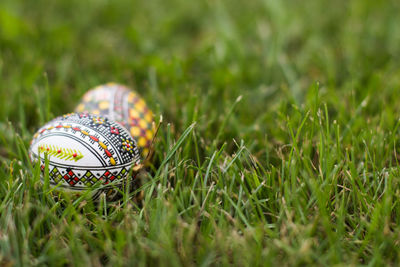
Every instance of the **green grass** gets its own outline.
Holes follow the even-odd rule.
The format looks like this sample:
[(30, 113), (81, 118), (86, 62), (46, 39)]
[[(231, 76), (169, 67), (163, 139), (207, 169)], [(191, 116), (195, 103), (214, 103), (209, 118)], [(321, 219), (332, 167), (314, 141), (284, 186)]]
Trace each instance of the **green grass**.
[[(400, 90), (400, 6), (398, 1), (355, 0), (321, 1), (268, 0), (164, 1), (112, 1), (102, 0), (26, 1), (2, 0), (0, 7), (0, 265), (12, 266), (29, 265), (83, 266), (105, 264), (110, 266), (135, 265), (189, 266), (240, 265), (379, 265), (396, 264), (400, 259), (400, 175), (399, 162)], [(41, 184), (37, 166), (31, 166), (26, 153), (33, 133), (50, 118), (72, 111), (85, 91), (107, 81), (121, 82), (135, 88), (146, 100), (155, 113), (164, 117), (147, 183), (143, 187), (145, 199), (138, 207), (128, 194), (118, 203), (93, 203), (86, 197), (56, 201), (47, 187)]]

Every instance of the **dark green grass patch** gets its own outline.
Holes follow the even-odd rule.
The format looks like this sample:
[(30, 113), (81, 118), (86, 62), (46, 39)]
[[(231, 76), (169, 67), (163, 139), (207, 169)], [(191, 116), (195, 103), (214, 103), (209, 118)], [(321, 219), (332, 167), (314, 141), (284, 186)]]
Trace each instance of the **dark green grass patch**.
[[(261, 266), (318, 264), (371, 265), (395, 264), (399, 261), (400, 213), (399, 131), (400, 43), (400, 4), (396, 1), (273, 1), (268, 0), (246, 1), (127, 1), (20, 1), (0, 1), (0, 265), (20, 265), (83, 266), (104, 264), (110, 266), (135, 265), (238, 265)], [(94, 86), (109, 81), (124, 83), (136, 89), (156, 113), (164, 118), (158, 138), (154, 160), (143, 185), (144, 199), (138, 206), (128, 193), (118, 203), (93, 203), (88, 197), (55, 199), (52, 190), (40, 182), (38, 166), (30, 165), (27, 152), (32, 135), (43, 123), (58, 115), (71, 112), (85, 91)]]

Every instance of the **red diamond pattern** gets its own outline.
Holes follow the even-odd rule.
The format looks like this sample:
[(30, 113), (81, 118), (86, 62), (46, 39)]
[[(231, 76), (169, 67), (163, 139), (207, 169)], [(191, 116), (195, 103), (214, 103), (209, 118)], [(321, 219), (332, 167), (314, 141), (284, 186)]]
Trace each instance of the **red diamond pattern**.
[(79, 178), (71, 171), (73, 170), (69, 170), (67, 174), (65, 175), (64, 176), (65, 181), (69, 183), (72, 187), (73, 186), (78, 182), (79, 182)]
[[(74, 172), (70, 169), (66, 169), (67, 172), (63, 177), (57, 169), (53, 169), (53, 170), (50, 174), (51, 178), (55, 181), (57, 182), (61, 181), (59, 179), (63, 178), (64, 179), (66, 183), (73, 187), (74, 186), (78, 183), (81, 182), (86, 185), (89, 186), (95, 183), (99, 180), (101, 180), (104, 184), (108, 184), (116, 179), (121, 179), (121, 175), (122, 176), (126, 173), (126, 169), (123, 169), (117, 176), (113, 175), (110, 171), (106, 171), (98, 180), (95, 177), (92, 173), (88, 171), (87, 174), (80, 178), (76, 176)], [(44, 165), (41, 165), (41, 168), (43, 172), (44, 170)]]

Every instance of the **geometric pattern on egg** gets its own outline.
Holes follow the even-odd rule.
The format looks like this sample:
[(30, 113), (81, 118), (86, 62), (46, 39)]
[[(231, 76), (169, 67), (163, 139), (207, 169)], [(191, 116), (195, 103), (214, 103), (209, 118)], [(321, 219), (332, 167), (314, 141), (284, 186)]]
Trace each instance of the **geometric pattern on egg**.
[(57, 118), (49, 122), (37, 131), (32, 140), (29, 151), (30, 158), (34, 162), (40, 161), (40, 167), (43, 175), (45, 171), (45, 158), (49, 159), (48, 170), (51, 186), (57, 185), (60, 189), (65, 190), (80, 191), (97, 184), (101, 184), (106, 185), (112, 182), (117, 185), (128, 179), (129, 170), (135, 165), (140, 164), (140, 157), (138, 148), (136, 142), (125, 128), (119, 124), (113, 121), (103, 117), (86, 113), (72, 113)]
[(137, 142), (142, 158), (144, 158), (148, 155), (151, 143), (154, 136), (153, 121), (153, 113), (148, 107), (145, 101), (138, 94), (127, 87), (116, 83), (108, 83), (96, 87), (86, 92), (81, 101), (75, 109), (76, 112), (86, 112), (107, 117), (119, 123), (129, 130), (130, 134)]

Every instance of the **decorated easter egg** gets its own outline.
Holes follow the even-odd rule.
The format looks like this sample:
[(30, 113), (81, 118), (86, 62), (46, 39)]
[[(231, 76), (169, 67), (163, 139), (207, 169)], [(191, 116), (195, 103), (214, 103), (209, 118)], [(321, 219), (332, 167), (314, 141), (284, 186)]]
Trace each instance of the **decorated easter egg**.
[(132, 137), (136, 140), (141, 153), (142, 158), (145, 158), (149, 152), (150, 147), (154, 134), (152, 122), (153, 122), (153, 113), (147, 106), (144, 100), (137, 93), (122, 85), (114, 83), (107, 83), (109, 84), (100, 85), (89, 91), (83, 96), (82, 100), (75, 110), (78, 112), (86, 112), (107, 117), (119, 123), (129, 130)]
[[(112, 185), (120, 185), (128, 179), (128, 175), (131, 168), (140, 163), (140, 158), (138, 149), (136, 143), (132, 138), (127, 130), (119, 124), (103, 117), (86, 113), (72, 113), (57, 118), (44, 125), (34, 136), (31, 144), (29, 152), (32, 162), (40, 161), (42, 173), (45, 173), (46, 159), (48, 162), (49, 182), (51, 186), (57, 186), (58, 189), (78, 192), (99, 184), (101, 188), (108, 188), (107, 195), (111, 197), (117, 190), (112, 191)], [(95, 194), (101, 193), (99, 189)]]

